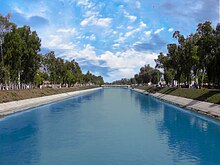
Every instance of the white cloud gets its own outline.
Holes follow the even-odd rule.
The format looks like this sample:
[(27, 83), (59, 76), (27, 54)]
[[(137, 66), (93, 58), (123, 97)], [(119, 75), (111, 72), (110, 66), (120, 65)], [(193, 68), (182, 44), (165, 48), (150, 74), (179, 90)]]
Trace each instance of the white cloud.
[(129, 78), (133, 77), (135, 73), (137, 73), (140, 68), (141, 67), (147, 64), (149, 64), (152, 66), (156, 65), (155, 64), (154, 59), (157, 58), (157, 53), (154, 53), (138, 52), (132, 49), (129, 49), (124, 52), (118, 52), (114, 54), (113, 53), (108, 51), (101, 55), (100, 58), (102, 60), (106, 61), (106, 66), (113, 70), (113, 71), (109, 73), (109, 77), (105, 78), (108, 80), (114, 80), (122, 78)]
[(139, 27), (133, 30), (126, 33), (125, 36), (127, 38), (134, 35), (134, 34), (139, 32), (143, 30), (146, 26), (146, 24), (142, 22), (140, 22)]
[(27, 18), (29, 18), (33, 16), (38, 16), (42, 17), (47, 18), (48, 14), (47, 16), (47, 12), (51, 12), (50, 11), (46, 4), (44, 3), (46, 2), (41, 2), (36, 5), (35, 3), (31, 3), (29, 4), (29, 8), (27, 9), (22, 6), (19, 6), (19, 7), (15, 4), (12, 5), (12, 9), (16, 12), (22, 15)]
[(145, 34), (147, 37), (150, 37), (152, 33), (152, 31), (150, 30), (148, 31), (146, 31)]
[(93, 16), (86, 18), (82, 21), (81, 21), (80, 25), (83, 26), (93, 25), (103, 27), (109, 27), (111, 26), (112, 18), (97, 18)]
[(94, 47), (89, 44), (88, 44), (83, 47), (85, 48), (79, 51), (78, 51), (77, 55), (78, 53), (78, 58), (85, 58), (90, 61), (97, 61), (98, 59), (98, 58), (95, 51), (95, 47)]
[(138, 1), (136, 1), (136, 8), (139, 8), (137, 9), (141, 8), (141, 3)]
[(159, 28), (161, 29), (157, 29), (154, 33), (154, 34), (158, 34), (164, 30), (164, 28)]
[(42, 43), (43, 47), (46, 47), (52, 50), (57, 49), (61, 49), (61, 50), (65, 49), (66, 50), (70, 50), (75, 49), (75, 45), (71, 42), (68, 41), (68, 37), (67, 36), (59, 35), (49, 35), (46, 39), (46, 36), (43, 41), (42, 39)]
[(125, 43), (123, 42), (127, 39), (125, 37), (121, 36), (119, 36), (119, 38), (113, 41), (119, 43)]
[(137, 16), (130, 15), (128, 12), (124, 11), (124, 16), (130, 20), (130, 22), (135, 22), (137, 18)]
[(87, 8), (91, 8), (92, 7), (92, 3), (88, 0), (76, 0), (77, 4), (77, 5), (87, 7)]
[(93, 17), (89, 17), (87, 18), (86, 18), (82, 21), (81, 21), (80, 25), (82, 26), (86, 26), (90, 24), (91, 21), (92, 23)]
[(62, 43), (56, 46), (60, 47), (59, 48), (59, 49), (66, 50), (70, 50), (75, 49), (75, 45), (71, 42), (67, 43)]
[(20, 14), (24, 14), (24, 12), (17, 6), (13, 6), (13, 8), (16, 12)]
[(78, 33), (77, 32), (75, 28), (61, 28), (57, 29), (57, 32), (62, 33), (74, 34)]
[(113, 47), (119, 47), (121, 45), (119, 44), (114, 44)]
[(173, 32), (175, 30), (173, 28), (169, 28), (168, 30), (169, 32)]
[(77, 42), (76, 42), (71, 39), (76, 38), (76, 36), (81, 36), (80, 32), (76, 31), (76, 29), (74, 28), (58, 28), (54, 26), (49, 26), (39, 30), (38, 33), (39, 37), (42, 38), (41, 43), (43, 48), (46, 48), (52, 50), (67, 50), (69, 51), (75, 49)]
[(87, 39), (92, 40), (90, 41), (95, 41), (96, 40), (96, 36), (93, 34), (89, 36), (84, 37)]
[(141, 26), (139, 27), (144, 28), (148, 26), (143, 22), (141, 20), (140, 25)]
[(134, 28), (132, 26), (128, 26), (127, 29), (130, 30)]
[[(95, 47), (89, 44), (85, 45), (83, 49), (77, 49), (77, 47), (74, 47), (74, 49), (69, 49), (62, 53), (70, 59), (76, 59), (80, 64), (81, 65), (87, 65), (87, 62), (94, 65), (101, 67), (105, 67), (109, 68), (110, 72), (109, 71), (108, 76), (104, 77), (105, 81), (110, 81), (122, 78), (130, 78), (134, 76), (134, 74), (138, 73), (139, 69), (143, 66), (149, 63), (152, 67), (156, 65), (155, 64), (154, 59), (156, 59), (158, 54), (157, 53), (149, 52), (140, 52), (136, 51), (133, 49), (127, 49), (126, 51), (122, 52), (117, 52), (115, 53), (108, 51), (100, 55), (97, 55), (96, 52)], [(116, 47), (120, 46), (119, 44), (115, 44), (112, 46)], [(104, 61), (104, 63), (100, 63), (100, 61)]]
[(137, 32), (136, 28), (135, 30), (127, 32), (125, 35), (126, 39), (127, 38), (131, 36), (136, 32)]
[(90, 37), (91, 42), (92, 41), (96, 40), (96, 37), (93, 33)]
[(95, 10), (90, 10), (86, 11), (86, 13), (84, 14), (84, 18), (85, 17), (98, 16), (99, 14), (99, 12)]
[(131, 22), (133, 22), (138, 18), (135, 16), (130, 15), (130, 16), (127, 17), (129, 18)]
[(110, 18), (100, 18), (95, 20), (94, 21), (94, 25), (100, 26), (103, 27), (109, 27), (111, 24), (112, 19)]
[(115, 27), (118, 29), (124, 29), (124, 26), (122, 25)]

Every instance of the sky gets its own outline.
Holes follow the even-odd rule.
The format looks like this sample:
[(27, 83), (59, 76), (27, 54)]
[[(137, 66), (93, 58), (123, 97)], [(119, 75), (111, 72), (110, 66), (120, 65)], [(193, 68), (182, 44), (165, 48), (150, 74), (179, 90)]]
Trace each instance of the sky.
[(211, 21), (214, 28), (219, 21), (220, 0), (186, 0), (182, 1), (178, 0), (0, 0), (0, 12), (2, 15), (11, 14), (11, 21), (17, 24), (18, 26), (29, 25), (33, 31), (36, 31), (41, 40), (41, 52), (44, 54), (54, 50), (57, 57), (61, 57), (67, 60), (75, 59), (79, 64), (84, 74), (88, 69), (94, 74), (103, 76), (105, 81), (109, 82), (123, 78), (130, 78), (139, 72), (140, 67), (149, 64), (153, 67), (155, 66), (155, 60), (160, 52), (166, 53), (166, 45), (177, 41), (171, 37), (174, 31), (179, 30), (182, 34), (187, 35), (196, 31), (196, 26), (201, 23), (207, 20)]

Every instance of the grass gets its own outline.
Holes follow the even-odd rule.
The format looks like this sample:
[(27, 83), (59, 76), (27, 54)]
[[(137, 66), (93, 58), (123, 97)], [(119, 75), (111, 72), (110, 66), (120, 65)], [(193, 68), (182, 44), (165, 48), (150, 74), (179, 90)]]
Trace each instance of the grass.
[(68, 88), (54, 89), (50, 88), (40, 89), (39, 88), (35, 89), (15, 90), (0, 90), (0, 103), (8, 102), (13, 101), (21, 100), (31, 98), (33, 98), (45, 96), (56, 94), (64, 93), (69, 92), (81, 90), (94, 88), (98, 86), (89, 86), (87, 87), (74, 87)]
[(159, 93), (173, 95), (188, 98), (196, 100), (209, 102), (213, 103), (220, 104), (220, 90), (214, 89), (202, 89), (184, 88), (179, 88), (171, 87), (173, 88), (167, 87), (163, 88), (146, 86), (141, 86), (143, 87), (138, 87), (139, 89), (143, 89), (149, 92), (157, 92)]

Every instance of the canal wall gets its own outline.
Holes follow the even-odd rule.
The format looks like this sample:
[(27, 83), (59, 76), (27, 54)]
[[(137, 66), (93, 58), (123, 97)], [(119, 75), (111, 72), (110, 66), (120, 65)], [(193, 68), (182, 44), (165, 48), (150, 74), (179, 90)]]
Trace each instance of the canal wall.
[(203, 114), (216, 118), (220, 120), (220, 105), (218, 104), (211, 103), (207, 102), (190, 99), (177, 96), (169, 95), (158, 93), (150, 93), (144, 90), (133, 88), (135, 89), (130, 89), (132, 90), (146, 95), (150, 95), (154, 97), (165, 101), (170, 103), (175, 104), (181, 107), (198, 112), (198, 113)]
[(76, 96), (83, 94), (89, 93), (103, 88), (92, 88), (94, 89), (89, 89), (77, 91), (65, 93), (53, 95), (40, 97), (36, 98), (33, 98), (16, 101), (9, 102), (5, 103), (1, 103), (0, 106), (0, 117), (8, 115), (22, 111), (39, 106), (54, 102), (66, 99), (71, 97)]

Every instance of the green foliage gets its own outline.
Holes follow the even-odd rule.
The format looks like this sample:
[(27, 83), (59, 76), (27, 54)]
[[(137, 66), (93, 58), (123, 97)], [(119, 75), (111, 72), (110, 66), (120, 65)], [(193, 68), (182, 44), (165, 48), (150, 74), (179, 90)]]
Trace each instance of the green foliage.
[(178, 96), (187, 98), (196, 100), (203, 101), (220, 104), (220, 92), (218, 90), (208, 89), (202, 89), (184, 88), (176, 88), (172, 87), (172, 88), (167, 87), (163, 88), (155, 87), (138, 87), (152, 93), (156, 92), (166, 94)]
[(112, 84), (119, 85), (130, 85), (131, 83), (131, 79), (123, 78), (121, 80), (117, 80), (113, 82), (112, 83)]
[(75, 79), (73, 72), (72, 72), (69, 70), (67, 70), (66, 75), (66, 79), (68, 86), (71, 86), (71, 84), (74, 84), (74, 77)]
[(44, 79), (41, 72), (37, 72), (34, 77), (34, 80), (35, 86), (39, 87), (43, 82)]
[(161, 79), (162, 74), (159, 70), (155, 69), (154, 69), (151, 74), (152, 79), (151, 80), (152, 83), (154, 84), (158, 84), (160, 81), (160, 77)]
[(161, 53), (158, 55), (158, 59), (155, 60), (156, 64), (156, 68), (164, 68), (164, 77), (167, 83), (169, 83), (173, 80), (177, 80), (179, 83), (184, 82), (190, 83), (192, 79), (201, 84), (207, 83), (215, 85), (220, 86), (220, 28), (220, 24), (217, 25), (216, 29), (212, 29), (211, 22), (207, 21), (203, 23), (198, 24), (197, 30), (195, 34), (191, 34), (185, 37), (178, 31), (174, 31), (173, 37), (177, 39), (178, 44), (168, 44), (167, 46), (168, 52), (166, 56)]
[(91, 83), (96, 85), (100, 85), (104, 83), (102, 76), (96, 76), (90, 73), (83, 75), (80, 67), (78, 63), (73, 60), (71, 61), (66, 61), (60, 57), (56, 57), (54, 52), (52, 51), (44, 55), (39, 54), (41, 46), (41, 41), (36, 32), (31, 30), (29, 26), (18, 27), (13, 23), (9, 22), (10, 16), (9, 14), (4, 17), (0, 13), (0, 44), (3, 51), (1, 51), (0, 66), (0, 83), (6, 84), (7, 83), (18, 83), (16, 84), (24, 83), (28, 84), (29, 83), (34, 84), (38, 86), (42, 84), (43, 80), (47, 80), (54, 84), (68, 84), (68, 86), (74, 85), (76, 83), (84, 84)]
[(137, 80), (138, 84), (142, 83), (146, 84), (150, 82), (154, 84), (156, 84), (160, 81), (161, 75), (162, 75), (160, 71), (151, 67), (150, 67), (149, 63), (148, 65), (144, 65), (146, 66), (140, 68), (140, 70), (139, 74), (137, 74), (133, 77)]
[(10, 77), (9, 68), (8, 68), (4, 66), (3, 65), (1, 62), (0, 67), (0, 83), (5, 83), (3, 82), (9, 83), (10, 79)]
[(175, 71), (172, 69), (165, 69), (164, 72), (164, 79), (167, 85), (172, 83), (173, 78), (174, 80)]
[(102, 77), (100, 76), (96, 76), (92, 74), (88, 71), (84, 76), (79, 65), (75, 60), (69, 61), (65, 61), (61, 58), (56, 58), (54, 52), (48, 52), (42, 59), (42, 67), (45, 73), (47, 73), (49, 78), (50, 82), (54, 84), (68, 84), (69, 87), (77, 83), (85, 84), (90, 83), (88, 84), (100, 85), (104, 84), (104, 81)]
[(100, 85), (104, 84), (104, 81), (102, 77), (100, 76), (96, 76), (92, 74), (88, 71), (87, 72), (83, 77), (84, 83), (91, 83), (96, 85)]
[(146, 84), (150, 82), (154, 84), (155, 84), (159, 83), (162, 73), (157, 69), (152, 68), (149, 64), (147, 65), (146, 65), (140, 68), (140, 70), (139, 74), (135, 74), (133, 78), (129, 79), (123, 78), (120, 80), (114, 81), (113, 84), (122, 85), (140, 84), (144, 83), (145, 84)]
[(20, 76), (23, 83), (33, 83), (34, 81), (34, 76), (32, 75), (35, 75), (40, 65), (40, 60), (41, 56), (37, 53), (40, 51), (40, 40), (37, 35), (36, 32), (31, 32), (30, 27), (26, 26), (20, 28), (16, 28), (16, 26), (13, 26), (11, 32), (6, 34), (4, 38), (4, 42), (3, 46), (4, 50), (4, 65), (9, 67), (10, 77), (11, 82), (16, 82), (20, 83)]

